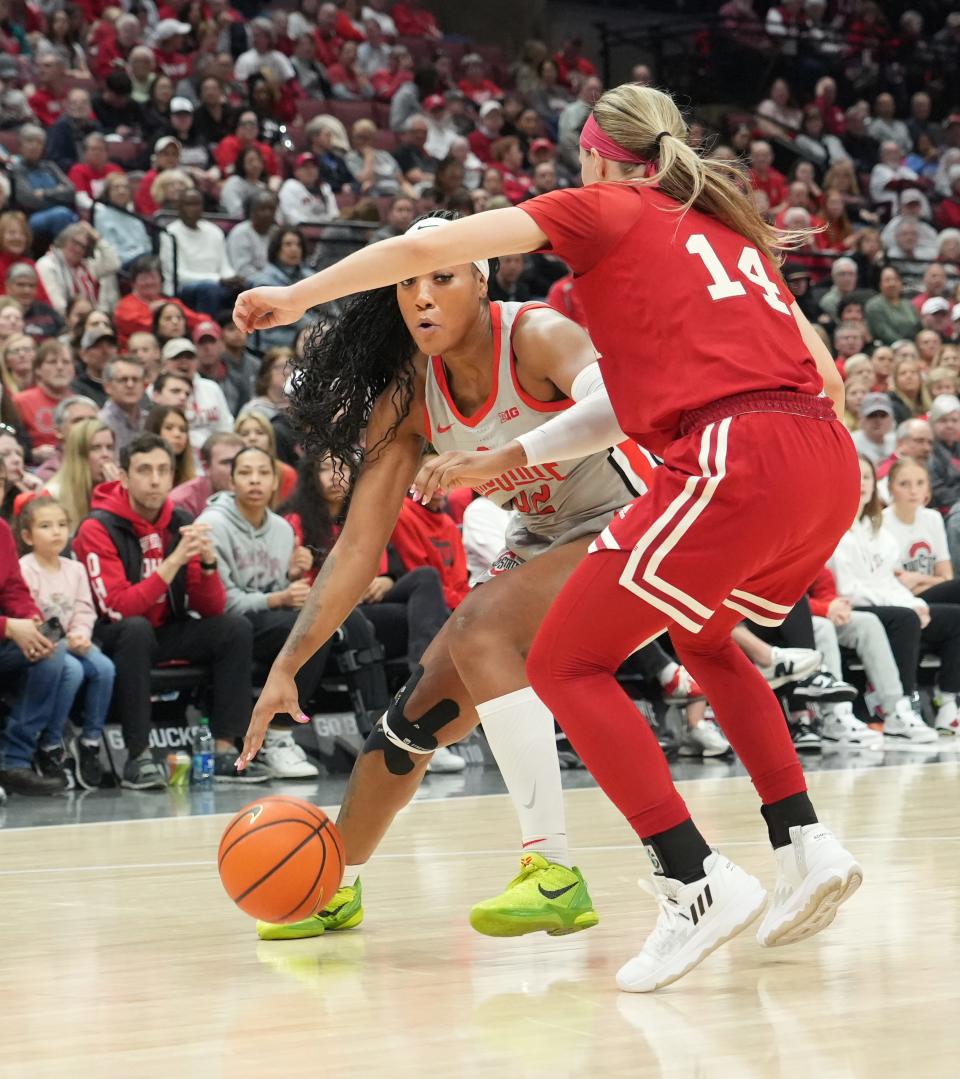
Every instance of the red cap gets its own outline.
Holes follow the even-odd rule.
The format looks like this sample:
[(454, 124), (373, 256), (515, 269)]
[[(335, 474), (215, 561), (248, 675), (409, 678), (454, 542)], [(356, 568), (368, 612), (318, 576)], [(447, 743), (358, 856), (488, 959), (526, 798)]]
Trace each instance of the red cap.
[(211, 320), (206, 320), (199, 323), (193, 331), (192, 338), (194, 344), (198, 344), (204, 337), (211, 337), (218, 341), (222, 336), (222, 331), (220, 326), (215, 322)]
[(948, 127), (956, 124), (960, 124), (960, 113), (953, 113), (948, 116), (944, 122), (944, 127)]
[(428, 111), (432, 111), (446, 106), (445, 98), (440, 94), (432, 94), (425, 98), (423, 102), (423, 107)]
[(317, 164), (317, 158), (313, 153), (305, 152), (297, 156), (294, 163), (294, 168), (299, 168), (306, 164)]
[(553, 143), (550, 139), (543, 137), (532, 140), (529, 149), (530, 154), (543, 150), (547, 150), (552, 152), (555, 148)]

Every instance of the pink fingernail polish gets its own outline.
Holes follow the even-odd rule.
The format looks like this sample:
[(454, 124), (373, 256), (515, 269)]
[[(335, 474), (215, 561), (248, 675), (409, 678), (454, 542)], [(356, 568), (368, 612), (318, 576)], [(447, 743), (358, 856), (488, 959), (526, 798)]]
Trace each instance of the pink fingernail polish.
[(301, 712), (297, 717), (297, 721), (301, 723), (305, 723), (309, 722), (310, 717), (305, 713)]

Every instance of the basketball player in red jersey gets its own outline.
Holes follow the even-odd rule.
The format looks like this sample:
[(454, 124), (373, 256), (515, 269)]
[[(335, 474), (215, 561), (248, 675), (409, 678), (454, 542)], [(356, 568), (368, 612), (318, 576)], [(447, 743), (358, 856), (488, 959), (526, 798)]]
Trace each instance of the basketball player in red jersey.
[[(492, 254), (550, 249), (572, 266), (617, 420), (629, 436), (664, 458), (647, 495), (618, 515), (562, 590), (538, 634), (526, 665), (532, 686), (551, 710), (594, 776), (642, 839), (653, 864), (660, 911), (655, 929), (616, 978), (624, 991), (648, 992), (678, 979), (760, 916), (768, 896), (758, 881), (709, 847), (689, 816), (651, 731), (637, 724), (613, 673), (629, 652), (669, 628), (674, 646), (713, 704), (718, 720), (757, 788), (779, 872), (774, 897), (756, 935), (765, 947), (799, 941), (825, 927), (862, 880), (862, 869), (828, 830), (819, 824), (780, 708), (762, 676), (728, 638), (731, 627), (743, 617), (778, 625), (835, 548), (858, 508), (859, 472), (852, 442), (842, 424), (843, 388), (831, 356), (794, 303), (777, 272), (778, 248), (790, 243), (762, 220), (731, 165), (702, 157), (687, 145), (684, 121), (670, 96), (651, 88), (625, 84), (602, 95), (582, 131), (582, 187), (542, 195), (518, 207), (482, 214), (429, 234), (398, 238), (356, 254), (296, 286), (242, 293), (234, 317), (244, 331), (295, 321), (307, 308), (346, 294)], [(447, 482), (484, 469), (479, 462), (446, 459), (423, 482)], [(537, 464), (538, 450), (519, 441), (500, 452), (490, 468), (511, 460)], [(548, 423), (539, 448), (559, 460), (558, 440), (548, 436)]]
[[(504, 550), (483, 587), (466, 598), (425, 653), (418, 669), (379, 722), (358, 759), (338, 821), (349, 863), (344, 887), (328, 908), (294, 925), (257, 925), (264, 939), (291, 939), (354, 926), (362, 915), (358, 867), (369, 859), (397, 811), (409, 802), (422, 778), (432, 750), (463, 738), (480, 719), (519, 815), (524, 851), (520, 875), (504, 894), (477, 904), (470, 916), (475, 929), (495, 936), (541, 931), (568, 934), (597, 922), (585, 883), (570, 863), (552, 716), (527, 686), (525, 656), (550, 603), (594, 539), (621, 508), (646, 489), (654, 469), (645, 455), (630, 444), (557, 466), (509, 469), (485, 485), (484, 496), (512, 509)], [(316, 451), (351, 460), (365, 427), (367, 451), (341, 534), (324, 564), (316, 589), (317, 607), (308, 619), (309, 653), (330, 636), (369, 585), (419, 463), (425, 437), (440, 449), (496, 449), (560, 414), (589, 413), (605, 400), (592, 342), (582, 329), (543, 304), (490, 303), (486, 296), (489, 267), (485, 260), (402, 282), (398, 287), (355, 296), (338, 322), (308, 342), (292, 405), (293, 420)], [(252, 717), (244, 757), (254, 753), (273, 714), (287, 710), (277, 700), (291, 689), (279, 660)], [(695, 727), (701, 745), (724, 741), (708, 720)], [(432, 215), (414, 224), (412, 232), (451, 226), (450, 220)], [(687, 676), (658, 649), (660, 664), (678, 680)], [(615, 423), (610, 429), (617, 442), (626, 442)]]

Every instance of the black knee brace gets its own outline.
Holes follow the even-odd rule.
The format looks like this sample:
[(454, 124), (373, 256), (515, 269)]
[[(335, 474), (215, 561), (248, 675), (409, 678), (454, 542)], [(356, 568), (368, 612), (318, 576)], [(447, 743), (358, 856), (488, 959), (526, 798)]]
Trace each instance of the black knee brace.
[(430, 708), (413, 724), (402, 715), (406, 705), (424, 673), (423, 667), (419, 665), (416, 670), (398, 693), (365, 742), (363, 748), (364, 754), (382, 749), (388, 770), (393, 774), (406, 775), (414, 768), (414, 762), (411, 754), (427, 755), (438, 749), (437, 732), (459, 716), (459, 707), (456, 701), (449, 699), (440, 700)]

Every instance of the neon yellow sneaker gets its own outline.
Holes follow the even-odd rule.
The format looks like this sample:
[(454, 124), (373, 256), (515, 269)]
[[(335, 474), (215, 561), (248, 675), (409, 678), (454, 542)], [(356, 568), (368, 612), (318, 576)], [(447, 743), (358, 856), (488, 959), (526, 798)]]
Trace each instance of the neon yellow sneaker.
[(362, 892), (361, 883), (358, 877), (353, 885), (341, 886), (328, 906), (305, 919), (294, 923), (276, 924), (258, 920), (256, 928), (259, 939), (268, 941), (301, 939), (318, 936), (327, 931), (335, 931), (354, 928), (363, 921)]
[(594, 926), (599, 922), (582, 875), (578, 869), (549, 862), (539, 854), (526, 854), (521, 857), (520, 872), (509, 884), (503, 893), (475, 905), (470, 912), (470, 923), (475, 930), (485, 935), (500, 937), (517, 936), (540, 931), (556, 936), (574, 933)]

